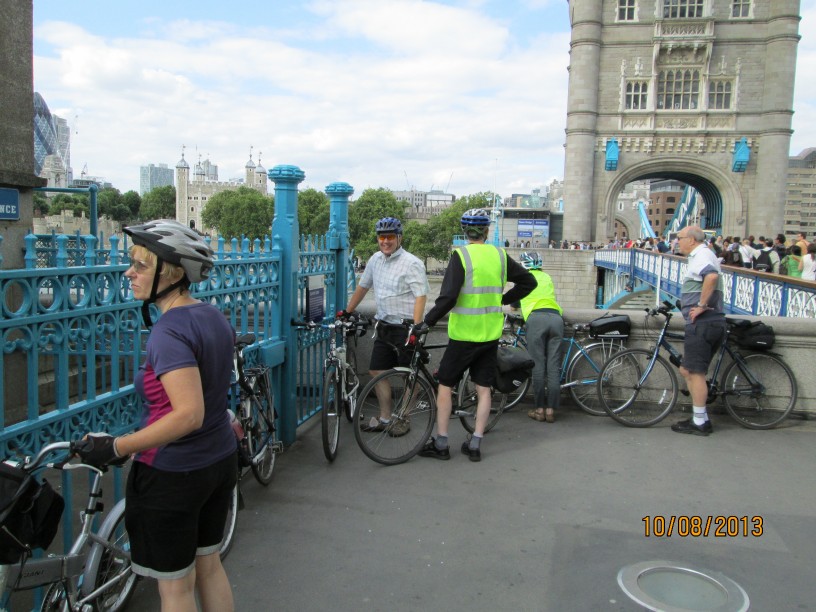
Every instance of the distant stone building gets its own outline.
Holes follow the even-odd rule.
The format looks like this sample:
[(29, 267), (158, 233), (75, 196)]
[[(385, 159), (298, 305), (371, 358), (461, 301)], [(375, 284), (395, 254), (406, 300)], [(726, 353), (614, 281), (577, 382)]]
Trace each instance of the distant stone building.
[(265, 195), (268, 195), (268, 178), (265, 168), (261, 165), (260, 157), (257, 165), (253, 162), (251, 152), (249, 161), (245, 164), (245, 175), (243, 180), (235, 180), (223, 182), (218, 181), (217, 166), (211, 164), (209, 159), (198, 162), (190, 176), (190, 167), (182, 153), (182, 158), (176, 165), (176, 220), (194, 229), (205, 232), (201, 217), (203, 208), (212, 196), (223, 191), (235, 190), (242, 186), (246, 186), (256, 190)]
[[(785, 216), (784, 233), (790, 238), (801, 232), (805, 233), (809, 241), (813, 241), (816, 236), (816, 148), (809, 148), (804, 150), (798, 155), (789, 158), (787, 187), (785, 207)], [(765, 235), (776, 235), (777, 231), (765, 232)]]

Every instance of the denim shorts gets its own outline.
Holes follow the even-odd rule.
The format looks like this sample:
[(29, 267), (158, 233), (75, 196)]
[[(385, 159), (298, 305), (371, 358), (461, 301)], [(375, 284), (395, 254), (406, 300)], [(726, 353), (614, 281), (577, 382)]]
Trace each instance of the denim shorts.
[(724, 318), (716, 318), (709, 320), (698, 320), (693, 323), (686, 323), (685, 330), (684, 352), (682, 364), (690, 373), (707, 373), (710, 362), (722, 343), (725, 335), (726, 325)]

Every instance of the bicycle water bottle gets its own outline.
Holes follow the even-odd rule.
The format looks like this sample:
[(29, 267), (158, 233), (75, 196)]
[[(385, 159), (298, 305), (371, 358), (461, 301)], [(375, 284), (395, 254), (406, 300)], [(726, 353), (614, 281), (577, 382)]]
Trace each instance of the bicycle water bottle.
[(337, 347), (336, 350), (336, 355), (340, 363), (343, 364), (346, 362), (346, 348), (344, 347)]
[(228, 408), (227, 412), (229, 416), (231, 426), (238, 440), (242, 440), (244, 437), (244, 431), (242, 426), (240, 422), (237, 418), (235, 414), (232, 410)]

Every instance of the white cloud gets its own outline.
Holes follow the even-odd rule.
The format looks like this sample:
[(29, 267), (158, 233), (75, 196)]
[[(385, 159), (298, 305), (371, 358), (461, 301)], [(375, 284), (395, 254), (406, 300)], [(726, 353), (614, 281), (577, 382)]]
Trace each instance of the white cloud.
[(35, 84), (55, 113), (70, 119), (79, 114), (79, 133), (73, 136), (72, 159), (76, 174), (87, 161), (90, 174), (103, 176), (122, 190), (138, 189), (138, 165), (177, 162), (186, 144), (188, 161), (195, 161), (195, 148), (219, 166), (221, 180), (241, 174), (251, 146), (262, 152), (264, 167), (291, 162), (306, 171), (306, 184), (321, 189), (335, 180), (348, 181), (360, 192), (367, 187), (404, 188), (406, 171), (417, 188), (446, 186), (461, 195), (492, 189), (496, 176), (498, 192), (529, 191), (561, 172), (569, 37), (568, 33), (535, 40), (526, 47), (519, 47), (505, 26), (475, 11), (412, 0), (385, 3), (349, 0), (312, 5), (323, 21), (314, 30), (321, 35), (294, 39), (290, 33), (278, 37), (272, 25), (245, 31), (227, 23), (179, 21), (167, 24), (143, 23), (147, 37), (107, 37), (64, 22), (42, 24), (34, 32), (40, 44), (52, 46), (54, 54), (35, 57)]

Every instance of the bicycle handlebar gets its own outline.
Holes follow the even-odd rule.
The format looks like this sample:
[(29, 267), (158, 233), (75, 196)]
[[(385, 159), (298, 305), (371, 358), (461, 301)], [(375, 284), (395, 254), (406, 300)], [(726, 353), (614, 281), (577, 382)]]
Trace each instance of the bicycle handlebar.
[[(92, 465), (82, 462), (79, 451), (84, 449), (88, 441), (82, 440), (74, 440), (72, 441), (61, 441), (50, 443), (44, 446), (31, 458), (27, 458), (19, 467), (28, 473), (31, 473), (44, 465), (56, 469), (69, 469), (84, 468), (102, 473), (104, 470)], [(68, 453), (64, 460), (52, 463), (47, 463), (46, 459), (60, 451), (66, 451), (67, 449)], [(74, 457), (81, 461), (74, 463), (69, 463)], [(126, 461), (129, 457), (122, 458)]]

